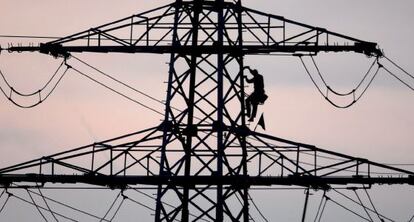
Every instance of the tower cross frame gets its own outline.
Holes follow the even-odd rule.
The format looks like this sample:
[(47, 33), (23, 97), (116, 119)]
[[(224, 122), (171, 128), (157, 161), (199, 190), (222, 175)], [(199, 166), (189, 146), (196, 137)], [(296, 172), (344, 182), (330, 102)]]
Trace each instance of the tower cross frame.
[[(240, 0), (235, 3), (222, 0), (177, 0), (173, 3), (37, 46), (12, 46), (7, 49), (11, 52), (36, 51), (68, 60), (73, 52), (107, 52), (169, 54), (168, 81), (164, 120), (159, 126), (56, 154), (0, 169), (0, 184), (4, 187), (12, 187), (21, 182), (38, 183), (83, 183), (124, 189), (137, 184), (156, 187), (155, 221), (249, 221), (249, 187), (254, 186), (284, 185), (327, 190), (333, 186), (368, 185), (383, 183), (396, 184), (414, 184), (413, 172), (318, 148), (314, 146), (295, 142), (251, 131), (245, 117), (245, 107), (244, 56), (249, 55), (281, 53), (285, 55), (314, 55), (320, 52), (355, 52), (373, 56), (382, 56), (381, 52), (375, 44), (290, 20), (243, 7)], [(398, 177), (384, 177), (374, 169), (400, 174)], [(98, 159), (108, 154), (110, 158), (103, 162)], [(344, 44), (332, 43), (332, 39), (341, 40)], [(168, 202), (175, 203), (174, 207), (164, 204)], [(85, 164), (77, 159), (90, 161)]]

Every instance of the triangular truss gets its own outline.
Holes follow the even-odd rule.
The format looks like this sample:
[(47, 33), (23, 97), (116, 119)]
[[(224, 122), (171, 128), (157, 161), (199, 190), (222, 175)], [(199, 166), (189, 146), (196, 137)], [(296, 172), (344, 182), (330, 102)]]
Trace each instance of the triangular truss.
[[(51, 183), (81, 183), (123, 189), (133, 185), (146, 185), (156, 187), (157, 191), (155, 215), (155, 221), (188, 221), (191, 214), (197, 220), (232, 221), (249, 221), (249, 187), (283, 185), (319, 189), (326, 189), (354, 184), (366, 187), (375, 184), (414, 184), (413, 172), (342, 154), (252, 131), (247, 127), (245, 105), (244, 55), (275, 54), (303, 56), (316, 54), (320, 52), (355, 52), (378, 57), (383, 56), (376, 44), (360, 40), (340, 34), (243, 7), (240, 1), (236, 3), (220, 0), (210, 1), (204, 0), (184, 1), (178, 0), (173, 3), (37, 46), (10, 46), (9, 51), (37, 51), (57, 57), (69, 58), (71, 54), (79, 52), (108, 53), (112, 52), (129, 53), (170, 53), (165, 115), (163, 123), (156, 127), (0, 169), (0, 184), (5, 187), (42, 183), (44, 187)], [(172, 210), (164, 204), (165, 200), (174, 200), (177, 205)], [(66, 64), (70, 68), (82, 74), (79, 70)], [(233, 205), (238, 200), (240, 205)]]
[[(282, 16), (264, 13), (250, 8), (243, 7), (240, 2), (205, 1), (201, 1), (203, 9), (200, 15), (200, 26), (205, 25), (199, 35), (201, 39), (197, 47), (204, 53), (216, 53), (220, 51), (228, 53), (234, 52), (234, 46), (239, 46), (239, 41), (244, 41), (240, 49), (245, 55), (258, 54), (282, 54), (286, 55), (297, 54), (313, 55), (319, 52), (357, 52), (372, 56), (381, 56), (382, 52), (377, 48), (377, 44), (361, 40), (324, 29), (287, 19)], [(186, 53), (194, 48), (191, 41), (193, 26), (191, 22), (194, 18), (193, 14), (198, 1), (179, 1), (102, 25), (37, 46), (11, 46), (6, 50), (13, 51), (38, 51), (55, 56), (68, 56), (72, 52), (85, 52), (108, 53), (112, 52), (133, 53)], [(222, 48), (213, 47), (216, 41), (215, 36), (218, 32), (218, 27), (214, 15), (220, 8), (224, 8), (225, 26), (224, 33), (225, 37)], [(174, 33), (174, 21), (176, 13), (179, 17), (177, 35), (179, 47), (172, 45)], [(242, 24), (237, 21), (238, 15), (243, 15)], [(243, 32), (243, 39), (240, 39), (240, 32)]]
[[(0, 169), (0, 184), (5, 187), (16, 185), (20, 182), (38, 184), (42, 182), (45, 186), (49, 183), (81, 183), (104, 186), (111, 188), (124, 188), (130, 185), (144, 185), (177, 184), (190, 183), (194, 185), (220, 184), (234, 186), (238, 185), (247, 186), (291, 185), (323, 189), (329, 189), (333, 186), (339, 186), (353, 184), (367, 185), (378, 184), (414, 184), (413, 172), (373, 162), (366, 159), (354, 157), (318, 148), (311, 145), (294, 142), (244, 129), (241, 133), (247, 133), (247, 147), (248, 176), (238, 176), (234, 171), (220, 177), (212, 175), (196, 174), (191, 181), (182, 176), (159, 175), (161, 148), (163, 131), (161, 126), (145, 130), (85, 146)], [(228, 164), (234, 164), (231, 158), (240, 155), (240, 144), (234, 141), (229, 141), (229, 149), (235, 149), (227, 154)], [(171, 149), (166, 151), (168, 155), (184, 151)]]

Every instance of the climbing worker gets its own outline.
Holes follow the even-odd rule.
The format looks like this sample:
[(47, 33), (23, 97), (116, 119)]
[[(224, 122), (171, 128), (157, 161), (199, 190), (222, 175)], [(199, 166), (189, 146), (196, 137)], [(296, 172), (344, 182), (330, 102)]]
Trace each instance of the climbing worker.
[(252, 69), (248, 66), (247, 66), (243, 68), (245, 69), (249, 69), (250, 73), (254, 76), (250, 79), (246, 77), (248, 76), (244, 76), (244, 77), (248, 83), (253, 83), (254, 87), (254, 91), (253, 92), (246, 100), (246, 108), (247, 116), (250, 117), (249, 120), (250, 122), (254, 121), (255, 116), (256, 117), (258, 105), (264, 103), (268, 97), (265, 93), (263, 76), (259, 74), (257, 70), (256, 69)]

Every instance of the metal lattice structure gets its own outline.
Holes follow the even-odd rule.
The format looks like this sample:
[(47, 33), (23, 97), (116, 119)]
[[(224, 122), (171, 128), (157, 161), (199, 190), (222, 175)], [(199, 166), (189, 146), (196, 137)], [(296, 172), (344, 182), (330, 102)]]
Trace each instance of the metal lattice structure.
[[(167, 95), (164, 121), (159, 126), (9, 167), (0, 169), (0, 183), (7, 188), (21, 182), (46, 183), (83, 183), (122, 189), (132, 185), (143, 184), (157, 187), (155, 221), (196, 221), (200, 220), (217, 221), (249, 221), (249, 188), (253, 186), (291, 185), (321, 189), (350, 184), (370, 185), (379, 183), (400, 184), (414, 184), (412, 172), (321, 149), (311, 145), (303, 144), (251, 131), (246, 121), (245, 104), (244, 56), (259, 54), (282, 54), (288, 56), (299, 56), (315, 55), (320, 52), (354, 52), (378, 57), (382, 55), (376, 44), (360, 40), (326, 30), (243, 7), (240, 1), (234, 2), (198, 0), (190, 1), (178, 0), (171, 4), (37, 46), (10, 47), (8, 51), (34, 51), (68, 59), (74, 53), (86, 52), (95, 53), (145, 53), (170, 54)], [(396, 177), (384, 177), (375, 173), (379, 171), (399, 175)], [(166, 199), (178, 204), (173, 208), (163, 206)], [(242, 204), (231, 204), (239, 200)]]

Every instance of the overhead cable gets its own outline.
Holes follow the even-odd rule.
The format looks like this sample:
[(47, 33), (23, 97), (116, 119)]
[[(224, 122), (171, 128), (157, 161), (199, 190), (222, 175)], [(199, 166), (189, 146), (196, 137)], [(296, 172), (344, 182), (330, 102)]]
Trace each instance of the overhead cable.
[(124, 94), (101, 82), (95, 79), (83, 72), (71, 66), (70, 67), (71, 69), (75, 71), (81, 75), (98, 84), (123, 97), (139, 105), (156, 113), (160, 115), (164, 116), (164, 114), (155, 109), (148, 106)]
[[(145, 196), (156, 201), (157, 201), (157, 198), (145, 193), (146, 192), (143, 192), (139, 190), (137, 189), (139, 188), (128, 187), (130, 186), (126, 187), (129, 188), (140, 194), (144, 195)], [(161, 203), (169, 207), (174, 208), (175, 208), (175, 206), (164, 201), (161, 201)], [(195, 215), (190, 212), (189, 215), (194, 217), (198, 217)], [(209, 221), (203, 218), (199, 219), (207, 222)]]
[(6, 191), (7, 195), (7, 197), (5, 201), (0, 209), (0, 214), (4, 209), (5, 207), (8, 202), (11, 195), (11, 194)]
[(256, 204), (250, 194), (248, 194), (248, 196), (252, 203), (255, 208), (263, 219), (264, 221), (268, 222), (268, 220), (261, 211), (260, 209)]
[[(21, 108), (32, 108), (40, 104), (44, 101), (52, 94), (59, 84), (65, 75), (68, 69), (67, 67), (62, 74), (61, 73), (60, 77), (56, 77), (65, 62), (65, 60), (62, 62), (54, 73), (44, 86), (35, 92), (29, 93), (23, 93), (19, 91), (16, 90), (7, 80), (5, 76), (1, 70), (0, 71), (0, 75), (2, 78), (4, 82), (9, 89), (9, 93), (5, 93), (7, 91), (0, 86), (0, 90), (6, 98), (10, 101), (15, 105)], [(38, 101), (30, 105), (23, 105), (17, 102), (13, 97), (14, 93), (15, 94), (21, 97), (28, 97), (37, 96)], [(42, 95), (42, 91), (43, 92), (48, 88), (52, 88), (46, 94), (45, 96)], [(57, 79), (54, 84), (50, 87), (47, 87), (56, 79)]]
[(321, 198), (318, 208), (317, 212), (315, 216), (314, 222), (316, 222), (317, 219), (321, 210), (322, 205), (325, 198), (326, 189), (325, 191), (324, 189), (324, 192)]
[[(33, 203), (23, 198), (11, 193), (9, 193), (10, 195), (11, 196), (21, 201), (22, 201), (31, 205), (35, 205)], [(74, 222), (78, 222), (79, 221), (74, 219), (59, 213), (55, 212), (52, 212), (55, 214), (63, 218)], [(39, 206), (40, 209), (47, 210), (47, 209), (41, 206)]]
[[(354, 203), (358, 205), (362, 206), (361, 204), (348, 196), (343, 193), (338, 191), (338, 189), (333, 189), (333, 191), (334, 191), (343, 197), (344, 197)], [(367, 210), (377, 214), (383, 219), (385, 219), (392, 222), (396, 222), (395, 221), (383, 215), (368, 207), (365, 207)]]
[[(116, 82), (146, 97), (161, 104), (165, 105), (165, 102), (162, 101), (146, 93), (131, 86), (121, 81), (106, 73), (99, 69), (84, 61), (72, 55), (71, 57), (75, 59), (85, 65), (94, 70)], [(171, 108), (181, 111), (173, 107)]]
[(367, 215), (369, 217), (370, 221), (374, 221), (373, 220), (371, 216), (367, 210), (367, 206), (366, 208), (365, 205), (363, 203), (356, 190), (355, 189), (353, 190), (355, 194), (356, 195), (358, 200), (359, 200), (360, 204)]
[[(76, 208), (64, 203), (59, 201), (46, 196), (44, 196), (45, 198), (46, 199), (53, 202), (57, 204), (65, 207), (75, 211), (94, 218), (97, 219), (109, 222), (109, 220), (103, 219), (100, 217), (92, 214), (80, 209)], [(40, 194), (34, 191), (28, 189), (29, 192), (36, 195), (40, 196)], [(43, 207), (42, 209), (44, 209)], [(57, 215), (59, 215), (58, 213)]]
[(374, 210), (376, 215), (377, 215), (378, 219), (383, 222), (384, 221), (381, 217), (381, 216), (378, 212), (374, 204), (373, 203), (373, 202), (366, 188), (365, 189), (365, 185), (363, 190), (365, 191), (365, 192), (367, 196), (370, 203)]
[(115, 218), (124, 202), (126, 198), (125, 199), (124, 195), (120, 203), (114, 213), (110, 220), (110, 222), (112, 222), (114, 218)]
[(38, 191), (41, 196), (41, 197), (43, 200), (48, 210), (51, 214), (53, 218), (54, 218), (56, 222), (59, 222), (55, 215), (51, 209), (47, 201), (44, 196), (39, 187), (38, 186)]
[(414, 87), (412, 86), (411, 86), (395, 74), (388, 69), (384, 67), (382, 68), (386, 71), (388, 71), (386, 72), (395, 78), (403, 84), (413, 91), (414, 91)]
[(104, 220), (112, 209), (118, 199), (121, 194), (122, 191), (120, 191), (117, 196), (116, 196), (114, 200), (105, 214), (100, 221), (101, 222)]
[(328, 199), (333, 203), (334, 203), (340, 207), (355, 215), (364, 220), (367, 221), (371, 222), (372, 221), (368, 219), (356, 212), (343, 205), (338, 202), (327, 196)]
[(27, 188), (26, 190), (33, 204), (37, 210), (44, 220), (44, 221), (48, 222), (47, 218), (45, 216), (42, 212), (39, 207), (41, 206), (37, 205), (35, 201), (32, 196), (28, 190)]
[(414, 218), (414, 215), (413, 215), (408, 222), (412, 222)]
[[(238, 201), (242, 207), (244, 205), (243, 202), (242, 202), (236, 192), (235, 195), (235, 196)], [(249, 211), (248, 214), (249, 220), (254, 221), (252, 222), (256, 222), (256, 221), (250, 213)]]
[[(303, 59), (301, 55), (299, 57), (304, 68), (309, 77), (316, 88), (319, 92), (321, 96), (322, 96), (332, 105), (337, 108), (341, 108), (343, 109), (348, 108), (354, 104), (361, 99), (361, 97), (365, 94), (367, 90), (371, 85), (378, 73), (380, 68), (382, 68), (382, 65), (378, 63), (377, 59), (373, 61), (373, 62), (364, 76), (357, 86), (352, 90), (350, 92), (344, 93), (339, 93), (331, 88), (327, 83), (323, 77), (318, 66), (312, 56), (311, 57), (318, 74), (322, 81), (326, 89), (326, 93), (323, 93), (323, 91), (321, 87), (317, 84), (315, 80)], [(329, 92), (331, 92), (338, 96), (348, 96), (352, 95), (353, 99), (349, 104), (345, 105), (339, 105), (329, 98)], [(366, 85), (362, 90), (362, 92), (358, 95), (356, 95), (356, 91), (361, 88), (363, 83), (364, 83), (371, 72), (373, 67), (377, 62), (378, 66), (378, 67)]]
[(407, 75), (413, 79), (414, 79), (414, 75), (413, 75), (409, 73), (404, 69), (393, 61), (386, 56), (384, 55), (383, 57), (395, 66), (402, 71)]

